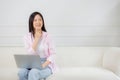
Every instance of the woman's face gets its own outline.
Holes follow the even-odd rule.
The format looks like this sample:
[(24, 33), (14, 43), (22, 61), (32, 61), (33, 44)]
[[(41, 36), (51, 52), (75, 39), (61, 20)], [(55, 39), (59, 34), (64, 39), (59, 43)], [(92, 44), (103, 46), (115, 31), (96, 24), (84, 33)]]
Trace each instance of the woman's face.
[(43, 21), (40, 15), (37, 14), (34, 18), (33, 22), (33, 26), (35, 30), (41, 30), (41, 29), (43, 25)]

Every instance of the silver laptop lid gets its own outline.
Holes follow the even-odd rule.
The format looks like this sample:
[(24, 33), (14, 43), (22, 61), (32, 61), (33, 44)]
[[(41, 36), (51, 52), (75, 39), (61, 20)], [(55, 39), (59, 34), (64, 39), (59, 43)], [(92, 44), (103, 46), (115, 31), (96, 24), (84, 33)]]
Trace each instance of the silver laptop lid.
[(16, 64), (18, 68), (41, 68), (41, 64), (39, 55), (25, 55), (19, 54), (15, 54), (14, 56)]

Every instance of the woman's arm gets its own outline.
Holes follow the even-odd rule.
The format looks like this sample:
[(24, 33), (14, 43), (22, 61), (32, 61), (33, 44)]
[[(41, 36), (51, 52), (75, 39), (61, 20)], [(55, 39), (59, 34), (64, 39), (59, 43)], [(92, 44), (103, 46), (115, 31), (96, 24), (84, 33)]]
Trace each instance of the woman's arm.
[(35, 38), (33, 43), (32, 46), (33, 50), (36, 51), (38, 45), (39, 39), (40, 38)]
[[(28, 33), (28, 34), (24, 36), (24, 44), (26, 49), (29, 54), (35, 54), (36, 52), (37, 47), (39, 42), (39, 40), (42, 34), (38, 33), (35, 34), (35, 37), (33, 42), (31, 41), (32, 39), (31, 40), (32, 36), (31, 38), (32, 33)], [(32, 43), (32, 44), (31, 45), (31, 43)]]
[(43, 68), (47, 66), (51, 63), (54, 63), (54, 57), (56, 52), (55, 51), (55, 47), (52, 40), (51, 39), (47, 34), (47, 39), (46, 37), (47, 41), (46, 39), (48, 47), (47, 52), (48, 56), (47, 59), (42, 65)]
[(32, 41), (31, 36), (33, 34), (29, 33), (25, 35), (23, 41), (24, 39), (25, 50), (26, 48), (27, 53), (31, 54), (35, 54), (35, 52), (33, 48), (32, 49), (31, 41), (32, 43), (31, 39)]
[(39, 40), (41, 38), (42, 34), (40, 31), (36, 31), (35, 36), (33, 37), (35, 37), (34, 41), (32, 45), (32, 47), (34, 50), (35, 52), (38, 46)]

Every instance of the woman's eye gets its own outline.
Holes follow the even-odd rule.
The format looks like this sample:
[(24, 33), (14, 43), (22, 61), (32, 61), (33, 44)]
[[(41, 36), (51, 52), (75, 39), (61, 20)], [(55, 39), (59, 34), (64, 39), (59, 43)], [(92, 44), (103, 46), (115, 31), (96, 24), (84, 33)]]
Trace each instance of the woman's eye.
[(38, 21), (36, 19), (33, 21)]
[(42, 19), (39, 19), (39, 21), (42, 21)]

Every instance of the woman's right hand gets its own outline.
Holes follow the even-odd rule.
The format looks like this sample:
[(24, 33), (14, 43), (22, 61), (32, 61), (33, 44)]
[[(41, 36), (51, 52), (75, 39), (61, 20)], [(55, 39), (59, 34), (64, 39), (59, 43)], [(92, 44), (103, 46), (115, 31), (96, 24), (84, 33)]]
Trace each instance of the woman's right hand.
[(34, 50), (35, 51), (36, 51), (39, 41), (40, 37), (41, 39), (42, 33), (40, 30), (37, 30), (35, 33), (35, 39), (33, 43), (32, 47)]
[(35, 34), (35, 39), (40, 39), (42, 35), (41, 31), (36, 31)]

